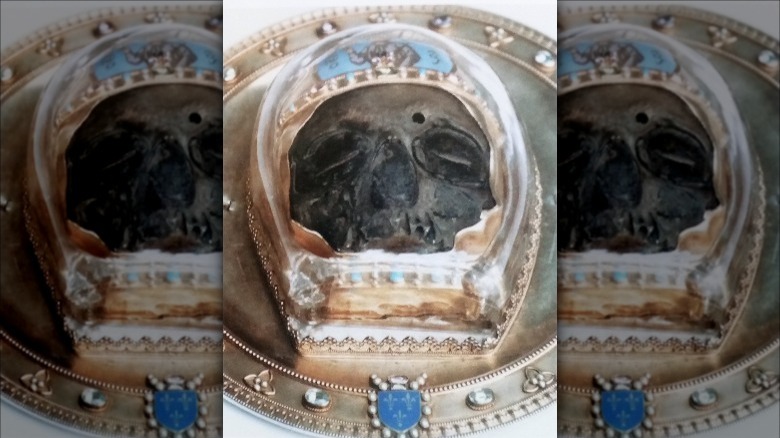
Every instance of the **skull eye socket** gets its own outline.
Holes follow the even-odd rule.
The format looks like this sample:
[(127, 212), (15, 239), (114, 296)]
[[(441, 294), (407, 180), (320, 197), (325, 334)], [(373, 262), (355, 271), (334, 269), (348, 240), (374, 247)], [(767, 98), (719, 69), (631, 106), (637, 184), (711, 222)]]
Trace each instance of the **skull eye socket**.
[(488, 174), (488, 152), (479, 145), (475, 139), (463, 132), (450, 128), (433, 128), (415, 139), (412, 144), (414, 158), (426, 172), (439, 179), (463, 186), (481, 186), (487, 184)]
[(590, 158), (591, 144), (593, 141), (591, 136), (589, 136), (586, 130), (580, 127), (569, 127), (563, 129), (559, 132), (557, 145), (558, 157), (558, 167), (562, 168), (568, 172), (576, 174), (583, 172), (588, 164)]
[(711, 185), (712, 175), (712, 157), (707, 148), (695, 137), (687, 132), (672, 127), (662, 127), (651, 132), (637, 141), (636, 148), (637, 157), (644, 168), (657, 177), (671, 182), (678, 185), (695, 188), (703, 188)]
[(102, 132), (95, 136), (83, 135), (79, 132), (74, 137), (73, 146), (68, 148), (66, 155), (69, 168), (76, 166), (83, 169), (88, 169), (92, 172), (108, 173), (113, 178), (119, 176), (124, 178), (128, 175), (134, 174), (144, 161), (144, 154), (151, 146), (145, 136), (137, 134), (144, 131), (145, 127), (118, 120), (113, 129)]
[(192, 138), (189, 143), (189, 152), (193, 162), (197, 168), (209, 176), (221, 178), (222, 174), (223, 152), (222, 135), (222, 131), (221, 127), (211, 127), (197, 136)]
[(315, 140), (308, 149), (304, 147), (309, 145), (295, 144), (290, 152), (291, 159), (290, 163), (293, 189), (299, 193), (309, 192), (318, 189), (330, 189), (332, 184), (351, 180), (355, 179), (359, 170), (366, 161), (367, 152), (371, 144), (369, 140), (361, 134), (350, 131), (338, 131), (340, 132), (326, 134)]

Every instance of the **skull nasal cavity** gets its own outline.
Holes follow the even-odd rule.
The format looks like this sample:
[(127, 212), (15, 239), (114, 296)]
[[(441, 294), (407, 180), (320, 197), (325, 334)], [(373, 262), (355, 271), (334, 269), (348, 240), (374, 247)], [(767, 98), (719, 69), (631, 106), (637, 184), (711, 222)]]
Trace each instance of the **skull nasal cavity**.
[(412, 206), (416, 204), (418, 195), (418, 185), (416, 171), (411, 157), (403, 143), (397, 139), (389, 139), (380, 145), (372, 164), (371, 199), (373, 206), (378, 209)]
[(626, 143), (620, 139), (609, 139), (602, 149), (602, 156), (600, 160), (603, 164), (596, 173), (597, 196), (602, 196), (607, 205), (602, 206), (606, 208), (627, 208), (634, 207), (640, 203), (642, 194), (642, 181), (639, 169), (633, 156)]

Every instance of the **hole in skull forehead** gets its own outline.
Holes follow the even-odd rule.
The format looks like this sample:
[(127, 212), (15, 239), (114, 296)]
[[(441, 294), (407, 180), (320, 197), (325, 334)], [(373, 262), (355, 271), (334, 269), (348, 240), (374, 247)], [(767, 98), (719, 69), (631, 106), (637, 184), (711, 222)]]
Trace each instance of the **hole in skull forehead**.
[(444, 90), (420, 85), (394, 84), (368, 86), (337, 95), (322, 104), (296, 135), (288, 154), (291, 178), (290, 191), (291, 218), (303, 226), (321, 235), (335, 251), (352, 252), (377, 249), (393, 252), (433, 253), (452, 250), (456, 232), (479, 222), (483, 206), (495, 206), (489, 182), (490, 147), (487, 138), (472, 115), (458, 99)]
[[(222, 250), (221, 163), (221, 143), (208, 140), (215, 135), (222, 136), (222, 104), (220, 91), (209, 87), (181, 84), (170, 84), (138, 88), (109, 97), (97, 105), (76, 131), (66, 151), (67, 176), (66, 201), (68, 218), (79, 226), (96, 234), (110, 250), (120, 252), (153, 249), (169, 252), (213, 252)], [(194, 124), (193, 115), (197, 116), (199, 122)]]
[(710, 137), (700, 121), (683, 100), (672, 92), (656, 86), (619, 84), (587, 87), (560, 96), (558, 102), (558, 200), (558, 247), (560, 251), (586, 251), (594, 249), (605, 249), (616, 252), (653, 253), (676, 250), (681, 232), (703, 223), (705, 212), (719, 206), (714, 187), (713, 148)]

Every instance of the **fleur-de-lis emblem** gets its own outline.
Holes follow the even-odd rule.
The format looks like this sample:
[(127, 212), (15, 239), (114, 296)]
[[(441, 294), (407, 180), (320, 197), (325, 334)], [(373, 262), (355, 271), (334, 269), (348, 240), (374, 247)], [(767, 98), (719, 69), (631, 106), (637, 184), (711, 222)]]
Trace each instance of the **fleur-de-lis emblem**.
[(256, 374), (250, 374), (244, 377), (244, 380), (247, 385), (255, 391), (267, 395), (275, 395), (275, 389), (272, 384), (273, 377), (271, 371), (266, 369)]
[(534, 393), (546, 388), (548, 386), (555, 380), (555, 375), (551, 372), (542, 371), (533, 367), (525, 367), (525, 373), (526, 379), (523, 384), (522, 388), (525, 393)]
[(396, 21), (395, 15), (390, 12), (382, 11), (369, 15), (369, 21), (372, 23), (391, 23)]
[(647, 374), (641, 378), (634, 380), (627, 376), (616, 376), (608, 380), (599, 375), (594, 376), (595, 383), (600, 388), (591, 395), (593, 405), (591, 410), (595, 417), (594, 422), (597, 429), (603, 429), (606, 436), (628, 436), (641, 437), (644, 430), (650, 430), (654, 426), (651, 417), (655, 414), (655, 409), (652, 405), (653, 395), (645, 390), (651, 376)]
[(261, 49), (263, 53), (270, 54), (277, 57), (280, 57), (284, 55), (284, 48), (286, 45), (286, 38), (282, 37), (277, 39), (275, 38), (270, 39), (264, 43)]
[(494, 48), (498, 47), (502, 45), (508, 44), (514, 40), (514, 37), (507, 32), (503, 28), (499, 28), (492, 26), (486, 26), (484, 31), (488, 39), (489, 46)]
[(767, 389), (777, 383), (778, 377), (776, 374), (755, 366), (753, 366), (748, 369), (748, 380), (745, 386), (747, 392), (752, 393), (757, 393)]
[(732, 44), (737, 41), (737, 37), (731, 33), (728, 29), (724, 28), (720, 28), (715, 26), (711, 26), (707, 29), (710, 36), (711, 43), (714, 47), (719, 48), (723, 47), (723, 46)]
[(163, 379), (159, 379), (153, 375), (149, 375), (147, 379), (148, 385), (154, 390), (146, 393), (144, 397), (146, 406), (145, 411), (148, 426), (157, 430), (157, 435), (161, 437), (178, 436), (194, 437), (198, 434), (197, 429), (202, 430), (206, 428), (206, 417), (209, 408), (205, 405), (207, 398), (205, 394), (197, 392), (197, 388), (202, 384), (203, 374), (199, 374), (190, 380), (178, 375), (169, 376)]
[(44, 40), (38, 47), (36, 51), (40, 54), (45, 55), (52, 57), (56, 57), (61, 55), (61, 50), (63, 43), (63, 38), (58, 36)]
[(20, 381), (32, 391), (41, 395), (48, 396), (53, 392), (50, 385), (50, 376), (47, 369), (42, 369), (33, 374), (26, 374), (20, 377)]

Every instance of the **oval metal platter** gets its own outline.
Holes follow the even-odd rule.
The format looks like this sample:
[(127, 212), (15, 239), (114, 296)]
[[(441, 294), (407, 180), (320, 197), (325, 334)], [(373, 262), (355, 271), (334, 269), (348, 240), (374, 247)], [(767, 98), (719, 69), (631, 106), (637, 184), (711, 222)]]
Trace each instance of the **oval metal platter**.
[(562, 331), (559, 358), (559, 433), (564, 436), (614, 436), (616, 431), (604, 427), (603, 413), (599, 411), (599, 375), (607, 379), (620, 374), (638, 379), (649, 374), (646, 386), (638, 383), (645, 395), (644, 424), (631, 432), (633, 436), (667, 437), (703, 432), (744, 418), (777, 402), (780, 389), (777, 376), (780, 371), (780, 325), (778, 283), (778, 171), (780, 144), (777, 121), (780, 113), (780, 83), (778, 75), (778, 40), (748, 26), (725, 17), (691, 8), (663, 5), (626, 5), (610, 7), (570, 7), (559, 10), (559, 32), (586, 25), (619, 21), (662, 31), (696, 50), (712, 63), (731, 88), (762, 171), (766, 193), (766, 207), (755, 214), (765, 215), (764, 228), (755, 231), (753, 238), (764, 243), (756, 260), (758, 269), (741, 315), (720, 348), (710, 353), (641, 353), (642, 347), (623, 349), (605, 344), (592, 348)]
[(166, 435), (165, 431), (154, 425), (150, 402), (154, 390), (149, 381), (150, 374), (161, 378), (178, 375), (190, 380), (203, 373), (196, 388), (199, 398), (198, 425), (183, 431), (189, 436), (220, 436), (222, 426), (222, 386), (219, 344), (202, 352), (198, 346), (183, 346), (179, 352), (120, 352), (77, 355), (63, 329), (25, 229), (23, 210), (25, 172), (31, 123), (38, 97), (55, 70), (72, 54), (108, 33), (129, 27), (164, 21), (183, 23), (221, 33), (221, 8), (217, 6), (180, 6), (130, 7), (99, 10), (62, 21), (39, 31), (4, 50), (1, 61), (2, 77), (0, 100), (2, 118), (0, 231), (2, 238), (0, 249), (2, 294), (0, 300), (0, 348), (2, 367), (0, 386), (3, 399), (37, 416), (75, 430), (92, 434), (147, 437)]
[[(224, 106), (226, 141), (224, 147), (225, 180), (224, 339), (224, 380), (226, 397), (261, 417), (300, 431), (331, 436), (377, 437), (391, 434), (372, 424), (370, 376), (407, 376), (412, 379), (426, 372), (428, 377), (425, 392), (430, 410), (423, 408), (426, 426), (413, 433), (431, 437), (463, 435), (490, 429), (520, 420), (552, 403), (556, 398), (556, 361), (555, 233), (556, 87), (554, 77), (555, 43), (549, 38), (524, 25), (488, 13), (461, 7), (405, 7), (334, 9), (313, 13), (262, 30), (228, 50), (225, 56)], [(325, 356), (303, 356), (296, 351), (270, 291), (250, 233), (247, 211), (247, 166), (252, 135), (263, 95), (281, 66), (334, 29), (344, 29), (377, 22), (396, 22), (433, 29), (466, 46), (485, 59), (503, 81), (526, 131), (540, 170), (543, 200), (539, 253), (528, 294), (506, 338), (491, 355), (366, 354), (357, 352)], [(331, 401), (324, 410), (305, 402), (304, 395), (310, 390)], [(483, 389), (492, 389), (493, 402), (474, 404), (473, 399), (490, 400)], [(472, 391), (472, 403), (466, 400)]]

